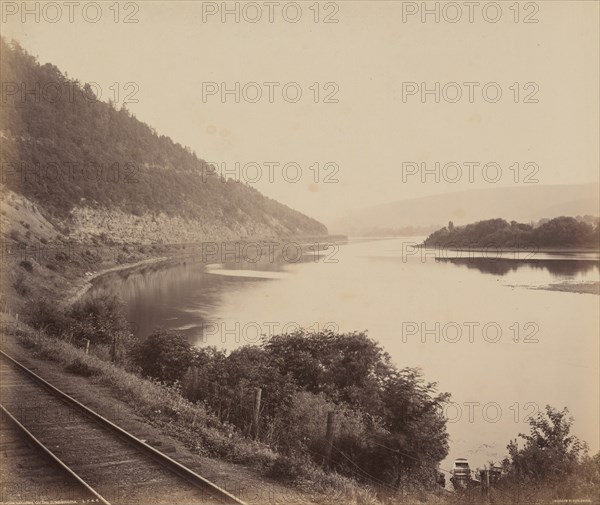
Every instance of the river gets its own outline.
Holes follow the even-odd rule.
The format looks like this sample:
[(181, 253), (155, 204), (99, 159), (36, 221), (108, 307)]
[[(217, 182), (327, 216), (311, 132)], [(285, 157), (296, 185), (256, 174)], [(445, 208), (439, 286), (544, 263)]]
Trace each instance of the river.
[(109, 290), (118, 293), (127, 303), (129, 317), (140, 335), (146, 335), (158, 326), (180, 330), (197, 346), (212, 345), (230, 350), (242, 345), (259, 343), (261, 334), (279, 333), (299, 327), (318, 329), (328, 327), (344, 332), (366, 330), (391, 356), (397, 366), (421, 367), (427, 381), (437, 381), (439, 390), (451, 392), (453, 403), (447, 408), (450, 454), (441, 466), (448, 470), (454, 457), (468, 457), (472, 467), (505, 457), (508, 442), (529, 429), (525, 420), (548, 404), (560, 408), (567, 406), (575, 419), (574, 432), (588, 443), (592, 452), (599, 450), (600, 383), (598, 365), (600, 324), (598, 316), (598, 295), (543, 289), (550, 284), (586, 284), (600, 281), (598, 254), (545, 254), (528, 251), (504, 251), (500, 260), (494, 250), (481, 253), (442, 252), (415, 248), (416, 238), (354, 241), (316, 253), (313, 247), (300, 258), (294, 248), (276, 261), (249, 252), (235, 259), (206, 267), (199, 257), (164, 266), (150, 266), (98, 279), (92, 291)]

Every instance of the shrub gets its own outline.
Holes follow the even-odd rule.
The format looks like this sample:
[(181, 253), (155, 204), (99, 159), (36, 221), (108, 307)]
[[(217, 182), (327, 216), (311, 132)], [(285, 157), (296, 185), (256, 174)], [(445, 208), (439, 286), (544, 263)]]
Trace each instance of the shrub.
[(538, 412), (536, 416), (529, 419), (530, 434), (519, 434), (519, 437), (525, 441), (520, 446), (515, 439), (507, 445), (509, 456), (503, 463), (505, 474), (500, 483), (504, 489), (515, 489), (526, 487), (535, 491), (536, 495), (542, 494), (545, 499), (578, 499), (583, 497), (594, 488), (597, 490), (600, 483), (600, 456), (596, 456), (595, 461), (587, 455), (587, 445), (571, 433), (573, 418), (569, 417), (567, 408), (559, 410), (547, 405), (544, 411)]
[(26, 270), (26, 271), (31, 272), (33, 271), (33, 264), (28, 260), (23, 260), (19, 263), (19, 267), (20, 266)]
[(51, 336), (58, 337), (62, 337), (70, 333), (73, 321), (64, 314), (56, 305), (56, 303), (45, 298), (37, 298), (26, 303), (24, 310), (26, 321), (34, 328), (42, 331)]
[(86, 298), (78, 302), (71, 307), (67, 314), (74, 321), (73, 336), (75, 340), (81, 342), (88, 340), (93, 343), (110, 344), (116, 345), (120, 341), (129, 336), (130, 332), (123, 302), (116, 296), (106, 293), (102, 293)]
[(287, 425), (281, 435), (280, 444), (282, 448), (291, 449), (296, 449), (307, 446), (313, 453), (318, 454), (326, 444), (325, 437), (325, 427), (329, 411), (335, 413), (336, 432), (337, 438), (344, 436), (349, 443), (351, 439), (356, 447), (367, 435), (362, 413), (354, 410), (342, 402), (337, 404), (328, 399), (323, 393), (315, 394), (304, 391), (300, 391), (293, 394), (289, 401), (289, 406), (285, 414)]
[(31, 291), (25, 280), (24, 276), (21, 274), (19, 274), (16, 279), (13, 283), (13, 286), (15, 290), (20, 296), (25, 297), (29, 295)]
[(69, 260), (69, 256), (66, 252), (62, 251), (56, 252), (55, 259), (60, 262), (65, 262)]
[(146, 339), (135, 346), (132, 351), (132, 361), (139, 366), (144, 376), (154, 378), (160, 381), (172, 384), (176, 381), (181, 381), (192, 363), (194, 355), (189, 341), (181, 334), (161, 329), (157, 329)]
[(279, 456), (269, 467), (266, 472), (268, 477), (288, 482), (296, 481), (306, 473), (306, 467), (310, 466), (310, 462), (302, 456), (297, 455), (295, 456)]
[(83, 376), (84, 377), (89, 377), (94, 376), (99, 374), (99, 370), (91, 366), (79, 358), (77, 358), (74, 360), (66, 366), (65, 365), (65, 370), (68, 372)]

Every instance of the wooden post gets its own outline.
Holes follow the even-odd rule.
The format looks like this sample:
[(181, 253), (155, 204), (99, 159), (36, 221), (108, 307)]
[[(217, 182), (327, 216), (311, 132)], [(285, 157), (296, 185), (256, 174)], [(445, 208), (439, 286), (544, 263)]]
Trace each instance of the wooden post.
[(200, 390), (199, 381), (199, 370), (197, 366), (193, 366), (193, 397), (196, 402), (200, 396), (200, 395), (199, 388)]
[(111, 362), (116, 362), (116, 338), (117, 340), (116, 334), (113, 334), (111, 349)]
[(329, 467), (331, 464), (331, 457), (333, 440), (334, 432), (334, 411), (329, 412), (327, 417), (326, 434), (325, 460), (325, 464)]
[(86, 346), (85, 353), (86, 355), (89, 354), (90, 339), (86, 339)]
[(258, 441), (259, 435), (259, 427), (260, 411), (260, 407), (262, 390), (259, 386), (255, 391), (254, 414), (254, 418), (253, 422), (254, 426), (254, 439)]

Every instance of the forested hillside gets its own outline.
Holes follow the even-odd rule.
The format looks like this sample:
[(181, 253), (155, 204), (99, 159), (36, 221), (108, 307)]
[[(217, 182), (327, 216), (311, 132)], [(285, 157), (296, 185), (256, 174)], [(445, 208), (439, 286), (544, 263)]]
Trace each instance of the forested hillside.
[(324, 225), (265, 196), (249, 186), (230, 180), (223, 180), (189, 149), (156, 132), (149, 126), (131, 115), (127, 110), (96, 99), (92, 88), (62, 74), (58, 68), (50, 64), (41, 65), (16, 43), (1, 39), (2, 106), (0, 110), (0, 139), (3, 185), (37, 205), (45, 216), (69, 229), (72, 238), (89, 237), (105, 234), (117, 241), (190, 241), (208, 239), (234, 239), (246, 236), (258, 237), (320, 235), (328, 233)]

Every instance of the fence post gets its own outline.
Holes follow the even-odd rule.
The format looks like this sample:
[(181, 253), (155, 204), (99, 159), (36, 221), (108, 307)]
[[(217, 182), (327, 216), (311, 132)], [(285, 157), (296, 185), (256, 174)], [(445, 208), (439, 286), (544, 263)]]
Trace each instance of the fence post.
[(254, 439), (258, 441), (259, 435), (259, 427), (260, 411), (260, 407), (262, 390), (259, 386), (255, 391), (254, 414)]
[(86, 339), (86, 346), (85, 353), (86, 355), (89, 354), (90, 339)]
[(200, 396), (199, 391), (200, 388), (199, 383), (199, 370), (197, 366), (193, 366), (193, 397), (196, 402)]
[(335, 415), (333, 411), (330, 411), (327, 416), (326, 433), (325, 461), (326, 466), (331, 466), (331, 457), (333, 440), (334, 432), (334, 417)]

